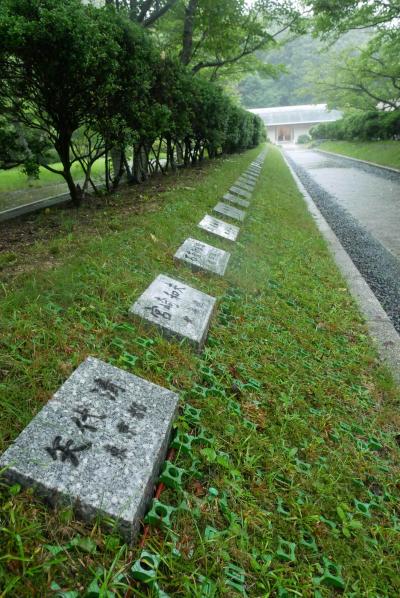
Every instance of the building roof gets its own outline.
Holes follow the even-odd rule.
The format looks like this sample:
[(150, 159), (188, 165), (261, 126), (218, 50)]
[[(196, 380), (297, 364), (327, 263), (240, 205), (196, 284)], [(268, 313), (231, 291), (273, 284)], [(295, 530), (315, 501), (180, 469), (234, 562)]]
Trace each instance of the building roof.
[(262, 108), (252, 109), (248, 111), (256, 114), (262, 118), (266, 125), (308, 124), (335, 121), (342, 117), (342, 113), (337, 110), (328, 111), (326, 104), (316, 104), (314, 105), (308, 105)]

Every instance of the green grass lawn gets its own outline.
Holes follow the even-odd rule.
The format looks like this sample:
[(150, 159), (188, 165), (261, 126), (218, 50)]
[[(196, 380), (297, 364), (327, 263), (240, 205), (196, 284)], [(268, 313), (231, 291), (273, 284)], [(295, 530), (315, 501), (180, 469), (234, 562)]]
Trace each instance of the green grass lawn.
[[(170, 597), (213, 596), (200, 588), (199, 575), (207, 576), (216, 586), (216, 596), (239, 596), (226, 582), (226, 567), (233, 563), (244, 571), (248, 597), (396, 597), (400, 594), (399, 561), (400, 520), (399, 507), (399, 395), (386, 369), (380, 365), (361, 318), (277, 149), (270, 148), (238, 242), (232, 245), (195, 227), (256, 155), (259, 149), (150, 182), (145, 188), (123, 191), (100, 211), (60, 211), (37, 216), (37, 226), (53, 230), (53, 238), (5, 254), (0, 291), (0, 402), (0, 446), (3, 451), (87, 355), (92, 355), (181, 393), (182, 407), (187, 403), (201, 410), (201, 425), (216, 437), (213, 446), (195, 445), (192, 458), (177, 451), (176, 465), (187, 470), (181, 491), (168, 490), (160, 496), (164, 504), (188, 506), (172, 516), (177, 556), (170, 532), (162, 527), (151, 530), (145, 547), (161, 555), (158, 584)], [(1, 486), (0, 583), (3, 597), (156, 596), (150, 589), (126, 576), (141, 549), (124, 545), (115, 532), (98, 523), (84, 526), (69, 509), (50, 510), (27, 489)], [(159, 272), (172, 275), (218, 298), (218, 308), (204, 352), (199, 356), (184, 343), (171, 343), (153, 330), (128, 320), (127, 310)], [(188, 235), (233, 252), (225, 278), (215, 278), (174, 263), (173, 254)], [(182, 415), (175, 424), (181, 431), (195, 431)]]
[(318, 148), (363, 160), (371, 161), (375, 163), (400, 169), (400, 141), (382, 141), (360, 142), (338, 141), (328, 141), (318, 145)]
[[(0, 170), (0, 193), (14, 191), (22, 189), (45, 187), (49, 185), (53, 185), (59, 183), (61, 184), (65, 182), (62, 177), (43, 168), (40, 168), (40, 175), (38, 179), (29, 179), (20, 167), (7, 170)], [(93, 177), (102, 176), (104, 171), (104, 159), (100, 159), (93, 165)], [(75, 163), (72, 169), (73, 177), (79, 180), (83, 175), (82, 170), (79, 164)], [(61, 163), (57, 163), (52, 165), (55, 169), (62, 169)]]

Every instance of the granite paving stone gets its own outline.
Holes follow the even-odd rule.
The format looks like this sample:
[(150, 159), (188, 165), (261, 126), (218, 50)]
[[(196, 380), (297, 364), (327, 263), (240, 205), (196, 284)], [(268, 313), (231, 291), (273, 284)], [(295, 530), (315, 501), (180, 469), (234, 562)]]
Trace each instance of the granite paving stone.
[(233, 203), (241, 206), (245, 208), (247, 208), (250, 206), (250, 202), (246, 200), (240, 198), (230, 193), (226, 193), (223, 197), (223, 199), (229, 201)]
[(204, 217), (198, 225), (198, 227), (211, 233), (215, 235), (231, 241), (236, 241), (237, 238), (240, 231), (239, 227), (225, 222), (221, 220), (207, 214)]
[(250, 192), (253, 192), (255, 187), (255, 184), (253, 184), (239, 178), (234, 184), (234, 186), (238, 187)]
[(214, 206), (213, 211), (236, 220), (243, 221), (246, 215), (246, 213), (242, 210), (240, 210), (230, 205), (226, 204), (222, 202), (219, 202)]
[(190, 264), (193, 270), (205, 270), (223, 276), (230, 258), (230, 253), (207, 244), (192, 238), (187, 238), (175, 254), (174, 258)]
[(210, 322), (215, 307), (216, 299), (189, 286), (182, 282), (161, 274), (151, 284), (132, 306), (129, 311), (130, 315), (151, 323), (157, 326), (166, 336), (189, 340), (197, 349), (201, 349), (206, 339)]
[(250, 200), (252, 196), (253, 195), (249, 192), (239, 188), (240, 187), (233, 186), (228, 190), (230, 191), (245, 198), (246, 199)]
[(168, 390), (92, 357), (88, 357), (73, 373), (0, 458), (0, 468), (5, 467), (4, 477), (10, 482), (34, 487), (38, 494), (54, 505), (74, 506), (79, 516), (90, 521), (99, 514), (115, 520), (120, 530), (128, 541), (134, 539), (153, 494), (153, 489), (167, 450), (172, 424), (177, 413), (178, 395)]
[(257, 177), (253, 177), (245, 173), (243, 173), (240, 177), (241, 179), (254, 185), (257, 183)]

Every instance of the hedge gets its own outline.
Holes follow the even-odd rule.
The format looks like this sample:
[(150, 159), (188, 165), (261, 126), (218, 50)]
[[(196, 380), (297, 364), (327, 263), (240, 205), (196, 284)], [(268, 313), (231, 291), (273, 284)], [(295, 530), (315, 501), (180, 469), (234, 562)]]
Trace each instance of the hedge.
[[(265, 137), (265, 129), (260, 118), (237, 106), (217, 85), (197, 75), (172, 58), (159, 53), (147, 31), (110, 6), (100, 7), (84, 4), (79, 0), (2, 0), (0, 7), (0, 77), (2, 81), (0, 92), (0, 168), (22, 163), (31, 172), (40, 165), (49, 167), (49, 147), (55, 149), (62, 164), (59, 174), (64, 177), (74, 201), (78, 206), (91, 182), (91, 169), (95, 161), (105, 156), (107, 186), (110, 190), (118, 185), (124, 175), (131, 182), (142, 182), (154, 168), (164, 172), (169, 168), (184, 167), (203, 159), (206, 154), (212, 158), (223, 152), (238, 152), (258, 145)], [(78, 160), (86, 175), (82, 190), (73, 179), (71, 167)]]
[(319, 124), (311, 129), (310, 134), (313, 139), (350, 140), (358, 140), (362, 141), (373, 140), (400, 139), (400, 109), (388, 112), (384, 111), (372, 111), (350, 114), (337, 121)]

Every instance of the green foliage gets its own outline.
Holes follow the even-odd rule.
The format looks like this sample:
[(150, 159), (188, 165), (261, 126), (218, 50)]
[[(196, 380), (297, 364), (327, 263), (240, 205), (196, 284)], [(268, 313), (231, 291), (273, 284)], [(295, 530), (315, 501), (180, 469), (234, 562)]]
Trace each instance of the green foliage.
[(12, 122), (0, 116), (0, 169), (8, 169), (23, 165), (25, 173), (29, 176), (37, 176), (38, 172), (38, 162), (48, 156), (50, 145), (47, 139), (35, 131), (23, 126), (17, 122)]
[(336, 0), (330, 3), (323, 0), (306, 0), (305, 4), (311, 7), (314, 13), (314, 34), (331, 41), (337, 39), (343, 32), (360, 30), (369, 32), (371, 36), (367, 43), (359, 45), (352, 40), (352, 46), (332, 56), (330, 60), (315, 71), (312, 77), (315, 89), (330, 106), (346, 109), (358, 109), (366, 111), (374, 111), (378, 109), (398, 109), (400, 99), (400, 70), (398, 57), (400, 52), (400, 39), (398, 21), (400, 14), (400, 4), (398, 0)]
[(252, 2), (244, 0), (189, 0), (178, 0), (173, 9), (169, 11), (165, 18), (156, 24), (160, 42), (165, 51), (177, 57), (195, 73), (201, 72), (212, 79), (223, 76), (237, 79), (246, 71), (253, 71), (263, 67), (258, 57), (258, 52), (263, 49), (275, 45), (278, 32), (282, 35), (283, 31), (298, 29), (301, 20), (298, 7), (295, 2), (288, 0), (281, 2), (274, 0), (256, 0)]
[(355, 29), (371, 27), (372, 28), (383, 25), (390, 29), (393, 24), (396, 27), (400, 14), (400, 5), (398, 0), (314, 0), (304, 0), (304, 4), (312, 9), (314, 14), (315, 31), (328, 36), (337, 35), (345, 31)]
[[(324, 78), (327, 63), (336, 59), (338, 53), (350, 45), (363, 44), (371, 37), (369, 33), (364, 31), (355, 31), (344, 35), (333, 44), (329, 45), (309, 35), (298, 36), (286, 43), (282, 43), (268, 50), (258, 53), (258, 58), (262, 63), (264, 68), (257, 68), (257, 72), (246, 76), (239, 84), (238, 88), (243, 105), (249, 108), (257, 108), (275, 106), (282, 106), (326, 102), (326, 98), (317, 85), (310, 85), (310, 74), (318, 73), (318, 80)], [(339, 61), (335, 60), (335, 65)]]
[(384, 140), (382, 141), (326, 141), (318, 143), (318, 148), (358, 159), (372, 162), (400, 170), (400, 141), (390, 140)]
[[(262, 137), (262, 123), (255, 124), (256, 118), (237, 108), (219, 88), (201, 77), (195, 78), (189, 69), (179, 62), (158, 54), (149, 34), (123, 12), (109, 6), (101, 8), (84, 4), (79, 0), (5, 0), (0, 9), (0, 73), (3, 83), (0, 93), (0, 140), (1, 164), (10, 167), (23, 164), (26, 172), (32, 175), (39, 173), (39, 164), (65, 178), (74, 202), (79, 205), (83, 195), (73, 176), (73, 165), (77, 161), (85, 173), (83, 194), (90, 179), (92, 167), (105, 154), (108, 166), (108, 153), (115, 147), (127, 161), (125, 147), (133, 146), (133, 167), (147, 171), (154, 142), (159, 141), (158, 165), (162, 142), (167, 142), (168, 165), (173, 163), (175, 146), (185, 147), (185, 164), (201, 159), (207, 149), (210, 158), (216, 155), (226, 143), (230, 113), (237, 115), (237, 141), (229, 145), (229, 151), (238, 151), (258, 145)], [(59, 169), (51, 166), (46, 151), (50, 144), (54, 147), (63, 166)], [(136, 180), (141, 180), (136, 171), (128, 174)], [(114, 172), (114, 183), (118, 182), (121, 173)], [(17, 128), (25, 132), (17, 136)]]
[(79, 129), (97, 129), (107, 137), (115, 129), (114, 122), (120, 120), (122, 110), (128, 102), (132, 106), (146, 88), (148, 71), (145, 67), (149, 56), (150, 49), (142, 29), (129, 22), (125, 22), (113, 12), (84, 5), (78, 0), (4, 0), (0, 10), (0, 75), (3, 84), (0, 93), (0, 110), (10, 118), (41, 134), (54, 145), (63, 167), (59, 172), (67, 181), (72, 197), (77, 200), (77, 191), (71, 175), (71, 166), (79, 157), (73, 156), (73, 137)]
[[(73, 210), (37, 215), (35, 245), (23, 245), (5, 273), (0, 306), (2, 379), (0, 383), (0, 443), (5, 449), (88, 353), (181, 394), (181, 402), (201, 410), (200, 423), (180, 417), (179, 428), (194, 439), (200, 425), (215, 437), (213, 446), (192, 442), (193, 459), (181, 451), (175, 465), (186, 470), (181, 491), (169, 487), (162, 495), (162, 502), (175, 508), (171, 533), (162, 527), (148, 534), (145, 551), (158, 556), (157, 581), (170, 598), (202, 596), (236, 596), (227, 578), (243, 579), (248, 598), (272, 596), (379, 597), (398, 595), (399, 530), (398, 509), (399, 498), (398, 391), (379, 363), (363, 322), (278, 150), (270, 147), (239, 242), (234, 244), (214, 236), (212, 243), (233, 253), (226, 277), (209, 277), (170, 260), (178, 245), (193, 232), (196, 223), (253, 160), (258, 150), (211, 162), (194, 171), (181, 170), (164, 181), (162, 193), (156, 180), (149, 183), (147, 202), (140, 189), (128, 188), (100, 211), (83, 208), (85, 217)], [(29, 491), (0, 485), (1, 533), (0, 585), (5, 598), (113, 596), (156, 596), (156, 590), (132, 580), (132, 568), (143, 548), (118, 545), (117, 529), (77, 521), (69, 509), (54, 511)], [(175, 343), (161, 336), (156, 328), (148, 329), (126, 319), (126, 308), (160, 271), (164, 271), (219, 299), (219, 317), (213, 319), (204, 353), (198, 355), (185, 343)], [(49, 269), (49, 234), (60, 253)], [(382, 444), (381, 450), (360, 449), (372, 435)], [(325, 584), (341, 580), (347, 585), (343, 594)], [(198, 228), (199, 240), (210, 243), (210, 235)], [(285, 562), (291, 550), (295, 543), (295, 561)], [(370, 518), (362, 513), (363, 505), (369, 504)]]
[(390, 112), (376, 111), (357, 112), (346, 115), (344, 118), (334, 122), (327, 123), (323, 123), (311, 129), (310, 134), (313, 139), (354, 140), (398, 139), (400, 132), (400, 110), (395, 110)]
[(306, 144), (310, 142), (311, 141), (311, 137), (307, 134), (303, 134), (298, 137), (297, 142), (299, 144)]
[(390, 35), (387, 31), (384, 35), (379, 34), (360, 47), (352, 45), (339, 52), (332, 54), (324, 64), (320, 64), (310, 76), (315, 92), (332, 107), (339, 107), (344, 109), (355, 108), (363, 110), (374, 110), (378, 107), (396, 109), (400, 101), (400, 67), (398, 58), (400, 50), (400, 37), (394, 33)]

